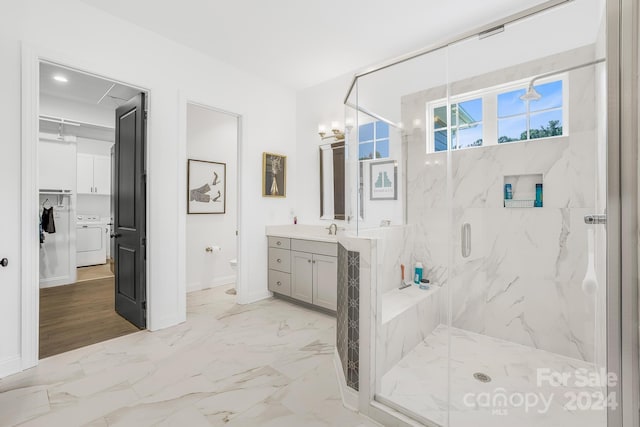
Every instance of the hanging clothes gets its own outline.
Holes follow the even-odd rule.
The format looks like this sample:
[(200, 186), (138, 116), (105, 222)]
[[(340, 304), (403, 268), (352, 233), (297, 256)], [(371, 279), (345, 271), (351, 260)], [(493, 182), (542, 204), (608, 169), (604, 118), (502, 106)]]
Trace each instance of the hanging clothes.
[(49, 208), (43, 208), (41, 223), (44, 231), (50, 234), (56, 233), (54, 218), (53, 206)]

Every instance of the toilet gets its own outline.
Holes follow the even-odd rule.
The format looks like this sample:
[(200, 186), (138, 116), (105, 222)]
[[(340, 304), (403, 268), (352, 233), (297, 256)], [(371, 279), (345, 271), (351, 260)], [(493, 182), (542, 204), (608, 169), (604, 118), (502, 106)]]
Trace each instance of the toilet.
[[(229, 260), (230, 265), (234, 272), (236, 272), (236, 276), (237, 276), (237, 259), (238, 258)], [(237, 294), (235, 286), (237, 286), (237, 284), (236, 284), (233, 289), (230, 289), (226, 291), (226, 293), (231, 295), (235, 295)], [(236, 282), (237, 282), (237, 278), (236, 277)]]

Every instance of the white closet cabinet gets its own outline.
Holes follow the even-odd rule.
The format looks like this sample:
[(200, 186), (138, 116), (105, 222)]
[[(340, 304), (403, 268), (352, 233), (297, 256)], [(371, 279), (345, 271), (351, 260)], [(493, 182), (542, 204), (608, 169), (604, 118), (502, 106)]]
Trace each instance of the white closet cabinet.
[(73, 190), (76, 186), (74, 173), (76, 157), (76, 148), (75, 144), (56, 142), (41, 140), (39, 143), (39, 189), (64, 190)]
[(110, 157), (85, 154), (78, 154), (77, 159), (77, 190), (78, 194), (110, 195), (111, 175), (111, 161)]

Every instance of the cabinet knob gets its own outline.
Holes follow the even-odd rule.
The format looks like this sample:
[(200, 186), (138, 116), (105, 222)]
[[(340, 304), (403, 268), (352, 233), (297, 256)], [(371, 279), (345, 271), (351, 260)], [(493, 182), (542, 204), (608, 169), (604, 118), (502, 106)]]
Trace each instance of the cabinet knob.
[(282, 242), (281, 241), (277, 241), (276, 245), (277, 244), (279, 246), (281, 246)]
[(282, 262), (281, 259), (277, 259), (277, 262), (280, 263)]
[(308, 259), (308, 263), (311, 263), (313, 261), (309, 260)]
[(2, 258), (2, 260), (0, 260), (0, 266), (5, 267), (7, 267), (8, 263), (8, 259), (6, 258)]
[(314, 265), (316, 262), (315, 260), (312, 261)]
[(275, 284), (277, 284), (277, 286), (281, 286), (282, 285), (281, 281), (279, 281)]

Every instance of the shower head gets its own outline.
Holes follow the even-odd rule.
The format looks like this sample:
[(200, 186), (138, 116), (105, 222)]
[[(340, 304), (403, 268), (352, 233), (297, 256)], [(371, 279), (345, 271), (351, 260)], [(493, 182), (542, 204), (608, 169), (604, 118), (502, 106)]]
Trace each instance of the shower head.
[(521, 100), (526, 101), (536, 101), (542, 98), (542, 95), (535, 90), (534, 85), (535, 81), (544, 78), (552, 76), (560, 73), (572, 71), (581, 68), (588, 66), (595, 65), (600, 63), (605, 62), (606, 58), (602, 58), (583, 64), (573, 66), (562, 70), (554, 71), (536, 76), (529, 83), (528, 87), (527, 92), (520, 97)]
[(540, 99), (541, 99), (542, 95), (536, 91), (533, 85), (533, 80), (529, 85), (526, 93), (521, 96), (520, 97), (521, 100), (526, 101), (536, 101)]

